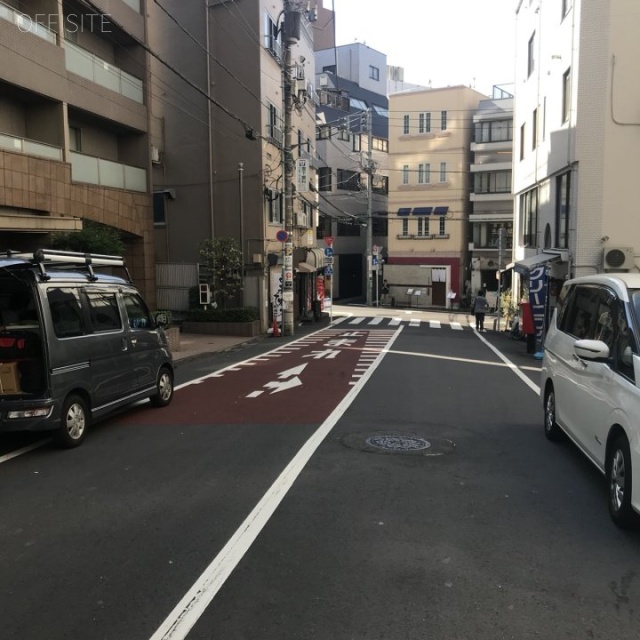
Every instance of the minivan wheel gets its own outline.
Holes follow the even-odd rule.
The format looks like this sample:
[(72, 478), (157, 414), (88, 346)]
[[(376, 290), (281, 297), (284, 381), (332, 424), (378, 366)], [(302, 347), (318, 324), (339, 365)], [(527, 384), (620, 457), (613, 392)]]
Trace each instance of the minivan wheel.
[(615, 524), (622, 528), (626, 528), (634, 524), (636, 517), (631, 505), (632, 472), (629, 443), (625, 436), (618, 436), (609, 448), (606, 467), (609, 486), (609, 512)]
[(173, 395), (173, 375), (171, 371), (168, 367), (162, 367), (159, 372), (156, 387), (156, 393), (150, 397), (150, 400), (153, 405), (157, 407), (162, 407), (166, 406), (171, 402)]
[(562, 432), (556, 421), (556, 412), (555, 393), (553, 387), (550, 387), (545, 396), (544, 413), (544, 424), (545, 434), (548, 439), (552, 441), (556, 441), (560, 440), (562, 436)]
[(79, 446), (83, 441), (86, 435), (86, 431), (89, 424), (89, 417), (86, 403), (80, 396), (74, 395), (70, 395), (66, 399), (63, 405), (59, 429), (54, 434), (54, 444), (61, 448), (71, 448)]

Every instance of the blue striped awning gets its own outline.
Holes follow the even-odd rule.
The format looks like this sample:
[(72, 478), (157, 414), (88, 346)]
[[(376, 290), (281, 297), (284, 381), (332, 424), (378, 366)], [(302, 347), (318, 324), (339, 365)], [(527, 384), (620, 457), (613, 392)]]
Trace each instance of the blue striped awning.
[(407, 216), (410, 214), (411, 210), (411, 208), (399, 208), (397, 214), (399, 216)]
[(416, 207), (414, 208), (413, 209), (413, 215), (431, 215), (432, 211), (433, 211), (433, 207)]
[(434, 211), (434, 215), (446, 215), (448, 212), (449, 207), (447, 206), (437, 206)]

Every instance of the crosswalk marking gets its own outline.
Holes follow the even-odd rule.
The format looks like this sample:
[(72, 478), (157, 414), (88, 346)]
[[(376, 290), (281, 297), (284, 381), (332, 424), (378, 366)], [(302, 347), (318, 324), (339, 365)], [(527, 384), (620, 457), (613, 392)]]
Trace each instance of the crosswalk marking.
[(438, 329), (449, 328), (456, 331), (463, 331), (469, 327), (473, 328), (473, 324), (468, 325), (460, 322), (451, 321), (447, 323), (439, 320), (422, 320), (415, 318), (387, 317), (383, 316), (340, 316), (333, 321), (332, 325), (337, 325), (341, 323), (352, 325), (360, 325), (364, 324), (381, 328), (388, 327), (396, 327), (402, 324), (412, 328), (418, 328), (426, 326), (432, 329)]

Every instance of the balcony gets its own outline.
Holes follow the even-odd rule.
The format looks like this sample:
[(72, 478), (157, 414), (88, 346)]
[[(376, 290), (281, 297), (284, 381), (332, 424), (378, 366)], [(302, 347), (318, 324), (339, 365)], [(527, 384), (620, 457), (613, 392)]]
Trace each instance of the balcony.
[(39, 37), (53, 44), (56, 44), (56, 34), (52, 31), (40, 24), (39, 24), (28, 15), (15, 10), (7, 5), (0, 3), (0, 18), (15, 24), (22, 33), (30, 33)]
[(147, 172), (144, 168), (135, 167), (71, 151), (71, 171), (72, 181), (119, 189), (142, 192), (147, 192)]
[(144, 104), (143, 81), (127, 73), (86, 50), (68, 41), (65, 43), (66, 65), (66, 70), (116, 92), (141, 104)]
[(30, 155), (37, 156), (53, 160), (62, 161), (63, 157), (61, 148), (46, 144), (27, 139), (4, 134), (0, 134), (0, 149)]

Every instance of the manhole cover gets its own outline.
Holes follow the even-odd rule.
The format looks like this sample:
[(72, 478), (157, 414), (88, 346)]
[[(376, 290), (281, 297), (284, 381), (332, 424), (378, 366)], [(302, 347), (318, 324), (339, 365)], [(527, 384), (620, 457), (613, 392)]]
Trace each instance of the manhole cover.
[(430, 437), (426, 438), (416, 434), (406, 434), (372, 433), (367, 434), (353, 433), (345, 435), (341, 439), (342, 444), (349, 448), (365, 452), (388, 455), (409, 455), (429, 457), (435, 457), (450, 453), (455, 450), (455, 445), (451, 440), (440, 437)]
[(421, 438), (404, 436), (390, 435), (378, 435), (366, 439), (366, 443), (371, 446), (384, 450), (401, 452), (418, 451), (431, 447), (430, 442)]

